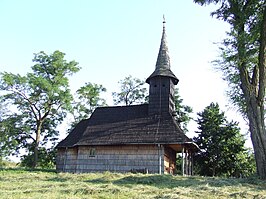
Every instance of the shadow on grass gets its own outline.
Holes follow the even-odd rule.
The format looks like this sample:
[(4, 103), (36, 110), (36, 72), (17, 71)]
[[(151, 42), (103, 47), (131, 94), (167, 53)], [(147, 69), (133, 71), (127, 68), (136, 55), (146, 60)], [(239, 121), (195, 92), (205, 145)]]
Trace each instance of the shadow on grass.
[(123, 185), (145, 185), (154, 186), (160, 188), (166, 188), (183, 187), (198, 186), (204, 184), (206, 184), (206, 182), (195, 179), (188, 177), (179, 177), (168, 175), (149, 175), (145, 176), (128, 176), (117, 180), (112, 184)]
[(240, 186), (244, 184), (247, 186), (253, 186), (253, 189), (260, 190), (265, 190), (266, 186), (264, 182), (257, 179), (249, 180), (251, 179), (241, 179), (229, 178), (207, 177), (192, 176), (188, 177), (179, 176), (165, 175), (131, 175), (115, 180), (108, 180), (103, 177), (91, 180), (87, 180), (86, 182), (101, 184), (112, 183), (119, 186), (125, 186), (144, 185), (153, 186), (159, 188), (169, 188), (169, 189), (177, 187), (199, 187), (206, 186), (215, 187), (236, 186)]
[(198, 186), (204, 184), (206, 184), (206, 181), (197, 179), (192, 177), (186, 177), (167, 175), (145, 175), (131, 174), (131, 175), (117, 179), (118, 180), (110, 180), (104, 177), (94, 179), (90, 180), (86, 180), (85, 182), (100, 184), (105, 184), (112, 183), (116, 185), (123, 186), (146, 185), (153, 186), (160, 188), (173, 188), (179, 186), (183, 187)]
[(103, 177), (98, 178), (84, 181), (86, 182), (98, 184), (107, 184), (112, 182), (112, 181), (107, 179)]
[[(195, 187), (195, 188), (204, 186), (215, 187), (238, 186), (245, 186), (250, 188), (254, 190), (266, 190), (266, 185), (265, 181), (259, 180), (256, 176), (252, 177), (240, 179), (234, 178), (208, 177), (193, 176), (187, 177), (180, 176), (149, 174), (145, 175), (141, 174), (124, 174), (108, 173), (98, 175), (93, 173), (93, 179), (87, 179), (92, 177), (89, 175), (83, 174), (80, 176), (75, 174), (74, 176), (70, 174), (66, 175), (57, 175), (49, 177), (46, 181), (57, 182), (64, 182), (76, 180), (96, 184), (109, 184), (111, 183), (120, 186), (132, 187), (138, 185), (142, 185), (153, 186), (159, 188), (164, 188), (187, 187)], [(1, 168), (0, 171), (14, 172), (14, 174), (18, 173), (31, 172), (42, 172), (57, 173), (55, 169), (32, 169), (22, 168), (16, 167), (18, 168)]]
[(61, 177), (53, 177), (55, 178), (50, 178), (45, 181), (54, 182), (65, 182), (71, 180), (71, 178)]
[(34, 169), (30, 168), (17, 167), (13, 168), (0, 168), (0, 171), (8, 171), (21, 172), (25, 172), (23, 171), (28, 172), (45, 172), (56, 173), (56, 170), (54, 169), (46, 169), (36, 168)]

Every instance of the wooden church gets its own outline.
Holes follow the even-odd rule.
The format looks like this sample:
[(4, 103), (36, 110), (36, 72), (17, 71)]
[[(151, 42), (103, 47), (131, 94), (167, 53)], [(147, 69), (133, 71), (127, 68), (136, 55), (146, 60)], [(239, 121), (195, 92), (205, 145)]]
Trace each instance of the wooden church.
[(102, 172), (106, 171), (117, 172), (127, 172), (164, 173), (173, 173), (176, 169), (176, 157), (177, 153), (182, 153), (182, 173), (192, 175), (192, 166), (191, 153), (197, 151), (198, 147), (184, 133), (180, 128), (174, 117), (174, 88), (179, 81), (170, 68), (170, 61), (166, 39), (165, 27), (164, 22), (160, 47), (154, 72), (148, 77), (146, 81), (149, 85), (149, 103), (140, 105), (122, 106), (100, 107), (96, 108), (90, 118), (80, 121), (68, 136), (57, 145), (57, 151), (56, 168), (58, 172), (72, 172), (76, 173), (89, 172)]

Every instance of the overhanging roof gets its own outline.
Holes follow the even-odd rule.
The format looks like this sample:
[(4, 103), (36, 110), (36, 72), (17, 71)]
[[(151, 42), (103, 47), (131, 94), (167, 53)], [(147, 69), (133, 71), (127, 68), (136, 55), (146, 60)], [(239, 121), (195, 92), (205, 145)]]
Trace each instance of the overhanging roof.
[(106, 145), (129, 144), (152, 144), (159, 143), (157, 144), (183, 143), (191, 141), (184, 133), (170, 114), (165, 116), (148, 115), (148, 104), (144, 104), (142, 105), (107, 107), (96, 108), (90, 119), (81, 121), (64, 140), (59, 143), (57, 147), (69, 147), (85, 145)]

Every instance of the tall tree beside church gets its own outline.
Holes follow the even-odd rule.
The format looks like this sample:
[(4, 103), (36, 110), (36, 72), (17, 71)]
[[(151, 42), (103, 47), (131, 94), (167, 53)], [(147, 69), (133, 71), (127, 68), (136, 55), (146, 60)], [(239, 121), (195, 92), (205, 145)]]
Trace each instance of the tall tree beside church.
[(17, 129), (16, 134), (12, 136), (18, 140), (17, 144), (21, 147), (27, 148), (29, 152), (34, 154), (34, 159), (32, 167), (36, 167), (38, 163), (38, 157), (39, 147), (44, 145), (49, 141), (54, 141), (59, 132), (56, 129), (57, 125), (63, 120), (67, 113), (71, 108), (71, 103), (73, 99), (69, 87), (69, 76), (79, 71), (78, 63), (74, 61), (67, 62), (64, 58), (65, 54), (59, 51), (56, 51), (50, 55), (43, 52), (35, 54), (33, 61), (36, 64), (31, 67), (32, 71), (23, 76), (5, 72), (1, 73), (0, 80), (0, 90), (4, 90), (3, 99), (8, 106), (16, 110), (15, 112), (4, 119), (9, 120), (13, 117), (17, 118), (17, 122), (14, 123), (13, 129)]
[(197, 122), (199, 131), (195, 132), (199, 135), (193, 138), (196, 144), (200, 147), (201, 151), (194, 156), (196, 170), (198, 170), (198, 174), (208, 176), (220, 176), (237, 177), (250, 175), (255, 169), (252, 159), (252, 154), (249, 154), (247, 149), (244, 146), (245, 140), (241, 134), (237, 123), (232, 121), (228, 122), (225, 116), (224, 112), (221, 112), (218, 104), (212, 103), (204, 109), (202, 113), (198, 113), (198, 117)]
[(120, 91), (118, 92), (114, 92), (112, 93), (114, 104), (132, 105), (138, 103), (142, 103), (147, 102), (147, 97), (148, 95), (147, 90), (144, 86), (145, 82), (137, 78), (133, 78), (130, 74), (130, 76), (126, 77), (118, 82), (120, 86)]
[(195, 0), (193, 1), (202, 5), (213, 3), (220, 5), (218, 9), (212, 13), (212, 15), (229, 23), (231, 26), (230, 32), (227, 33), (228, 37), (223, 41), (221, 49), (221, 59), (216, 61), (217, 65), (224, 72), (225, 78), (229, 83), (230, 87), (229, 95), (232, 101), (248, 119), (249, 123), (249, 128), (254, 149), (258, 176), (262, 179), (266, 179), (266, 141), (265, 118), (265, 104), (266, 70), (266, 61), (265, 63), (266, 53), (266, 0)]
[(74, 117), (74, 121), (71, 126), (73, 127), (79, 122), (83, 119), (86, 119), (90, 117), (90, 116), (97, 107), (102, 106), (106, 106), (106, 100), (101, 97), (102, 92), (106, 92), (106, 88), (105, 88), (101, 85), (96, 84), (88, 82), (83, 85), (85, 86), (80, 87), (76, 92), (75, 100), (74, 101), (72, 113)]

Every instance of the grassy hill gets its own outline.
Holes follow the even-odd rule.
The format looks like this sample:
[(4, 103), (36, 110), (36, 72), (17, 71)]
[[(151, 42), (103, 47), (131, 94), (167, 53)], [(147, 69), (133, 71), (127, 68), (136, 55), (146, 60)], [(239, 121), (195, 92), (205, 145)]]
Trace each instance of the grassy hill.
[(28, 171), (20, 169), (2, 169), (0, 172), (0, 198), (45, 198), (49, 199), (58, 198), (69, 198), (73, 199), (78, 198), (117, 198), (121, 199), (126, 198), (138, 198), (142, 199), (149, 198), (153, 198), (157, 199), (162, 198), (168, 199), (177, 198), (220, 198), (266, 198), (266, 182), (255, 178), (243, 179), (236, 179), (201, 177), (196, 176), (190, 177), (163, 175), (128, 174), (108, 173), (75, 174), (65, 173), (57, 173), (53, 171)]

